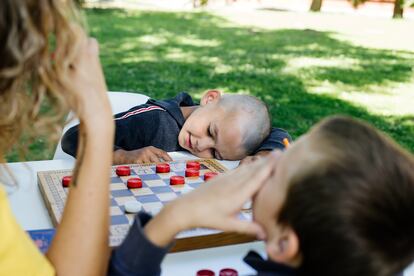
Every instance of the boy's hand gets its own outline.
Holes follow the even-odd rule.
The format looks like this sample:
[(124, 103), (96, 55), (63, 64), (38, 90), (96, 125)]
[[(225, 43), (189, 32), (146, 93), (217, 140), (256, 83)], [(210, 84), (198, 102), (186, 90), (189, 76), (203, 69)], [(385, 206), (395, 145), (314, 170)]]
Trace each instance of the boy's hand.
[(255, 155), (247, 156), (241, 160), (240, 161), (239, 165), (244, 165), (249, 164), (259, 159), (268, 155), (271, 151), (265, 150), (264, 150), (256, 153)]
[(111, 107), (107, 93), (107, 89), (99, 57), (99, 43), (93, 38), (87, 37), (83, 31), (79, 30), (79, 36), (81, 41), (77, 54), (69, 67), (69, 81), (66, 85), (74, 95), (76, 99), (75, 111), (80, 121), (86, 128), (92, 132), (96, 132), (100, 130), (110, 128), (113, 132), (114, 125)]
[(126, 151), (121, 149), (115, 151), (113, 161), (114, 164), (123, 164), (144, 163), (153, 163), (163, 161), (172, 161), (171, 157), (165, 151), (152, 146), (148, 146), (140, 149), (130, 151)]
[(211, 228), (229, 232), (236, 232), (254, 235), (261, 239), (265, 238), (265, 234), (260, 225), (252, 221), (243, 221), (238, 219), (237, 215), (242, 210), (244, 203), (253, 198), (262, 185), (272, 174), (276, 167), (276, 163), (278, 158), (275, 153), (267, 158), (263, 158), (255, 162), (248, 166), (243, 165), (232, 171), (217, 177), (202, 185), (191, 193), (176, 200), (165, 206), (160, 213), (147, 224), (145, 228), (145, 232), (149, 240), (159, 246), (165, 246), (171, 242), (177, 233), (184, 230), (199, 227)]

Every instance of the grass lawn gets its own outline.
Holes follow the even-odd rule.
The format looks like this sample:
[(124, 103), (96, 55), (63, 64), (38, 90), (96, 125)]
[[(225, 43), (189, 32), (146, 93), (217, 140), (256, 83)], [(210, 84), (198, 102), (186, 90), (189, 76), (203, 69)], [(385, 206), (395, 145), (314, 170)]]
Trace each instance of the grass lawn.
[[(268, 104), (273, 120), (273, 125), (287, 129), (294, 137), (298, 137), (322, 118), (334, 114), (345, 114), (366, 120), (387, 133), (405, 147), (414, 152), (414, 110), (412, 106), (414, 82), (414, 52), (377, 49), (353, 44), (352, 40), (344, 40), (332, 31), (318, 31), (310, 29), (263, 29), (238, 25), (208, 13), (177, 13), (112, 10), (97, 10), (86, 10), (91, 34), (99, 39), (101, 46), (101, 57), (109, 89), (116, 91), (135, 91), (157, 98), (171, 97), (181, 91), (187, 91), (198, 99), (205, 89), (220, 88), (226, 92), (245, 93), (259, 97)], [(51, 158), (53, 150), (45, 150), (45, 144), (41, 141), (32, 146), (27, 159), (34, 160)], [(10, 154), (9, 161), (17, 160), (16, 154)]]

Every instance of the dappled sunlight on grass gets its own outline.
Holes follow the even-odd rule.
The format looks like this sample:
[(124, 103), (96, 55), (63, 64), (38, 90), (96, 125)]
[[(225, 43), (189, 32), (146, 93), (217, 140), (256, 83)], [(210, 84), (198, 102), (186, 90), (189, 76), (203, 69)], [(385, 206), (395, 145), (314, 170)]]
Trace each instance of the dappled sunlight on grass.
[(135, 45), (136, 46), (141, 45), (141, 43), (147, 46), (148, 47), (159, 46), (168, 42), (168, 38), (171, 38), (172, 34), (165, 32), (164, 34), (160, 33), (152, 35), (146, 35), (138, 37), (137, 41)]
[(192, 52), (188, 51), (185, 51), (180, 48), (168, 48), (164, 56), (165, 59), (168, 60), (178, 60), (182, 62), (190, 63), (194, 63), (197, 59), (196, 55)]
[(225, 74), (230, 73), (233, 69), (233, 67), (228, 65), (222, 64), (217, 64), (214, 68), (214, 70), (213, 68), (215, 74)]
[(323, 68), (322, 67), (328, 68), (331, 67), (348, 69), (353, 68), (357, 68), (359, 65), (359, 60), (351, 58), (343, 57), (321, 58), (305, 57), (290, 58), (288, 61), (284, 70), (288, 72), (315, 67)]
[(176, 40), (179, 43), (183, 45), (188, 45), (198, 47), (216, 47), (220, 45), (220, 42), (217, 40), (212, 40), (214, 39), (208, 40), (206, 40), (198, 38), (194, 36), (184, 36), (182, 37), (177, 37)]
[(388, 93), (365, 93), (362, 91), (357, 91), (346, 93), (339, 93), (338, 98), (351, 102), (356, 103), (367, 108), (367, 110), (374, 114), (383, 115), (408, 115), (413, 114), (414, 95), (414, 85), (411, 84), (402, 88), (391, 89)]
[(134, 55), (129, 55), (119, 59), (119, 62), (126, 63), (148, 62), (156, 62), (159, 58), (159, 57), (154, 55), (154, 53), (150, 52), (145, 52), (147, 53), (140, 52), (140, 54)]
[[(295, 138), (304, 133), (320, 119), (333, 114), (346, 114), (366, 120), (388, 133), (404, 146), (414, 151), (414, 130), (412, 109), (414, 86), (414, 52), (382, 50), (362, 47), (340, 39), (340, 34), (333, 32), (324, 32), (305, 29), (289, 29), (267, 30), (239, 26), (222, 18), (205, 13), (178, 13), (111, 10), (98, 10), (86, 11), (91, 32), (100, 42), (101, 58), (109, 90), (118, 91), (136, 91), (157, 98), (169, 98), (181, 91), (188, 91), (198, 100), (206, 89), (218, 88), (226, 92), (245, 93), (259, 97), (267, 103), (274, 125), (287, 129)], [(33, 152), (40, 152), (37, 147)]]

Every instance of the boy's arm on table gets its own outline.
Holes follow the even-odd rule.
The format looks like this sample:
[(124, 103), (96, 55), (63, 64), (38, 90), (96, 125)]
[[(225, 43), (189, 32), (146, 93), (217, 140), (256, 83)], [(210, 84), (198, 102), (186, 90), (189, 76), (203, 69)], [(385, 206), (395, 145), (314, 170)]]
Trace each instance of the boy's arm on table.
[(292, 139), (289, 134), (286, 130), (279, 128), (274, 128), (274, 126), (271, 130), (270, 134), (268, 136), (262, 143), (256, 151), (255, 154), (256, 154), (262, 151), (271, 151), (275, 149), (281, 149), (281, 150), (285, 149), (285, 145), (284, 145), (283, 141), (286, 137), (291, 143)]
[[(140, 134), (142, 132), (142, 119), (137, 116), (122, 120), (115, 120), (116, 127), (115, 130), (115, 136), (113, 150), (113, 164), (147, 163), (152, 162), (159, 162), (161, 158), (165, 161), (172, 161), (169, 155), (163, 150), (153, 147), (154, 146), (143, 147), (143, 143)], [(61, 143), (63, 151), (76, 158), (77, 146), (78, 148), (79, 125), (77, 125), (67, 130), (62, 139), (62, 143)], [(132, 148), (135, 150), (127, 150), (124, 148)], [(126, 112), (121, 113), (115, 116), (120, 116)]]
[(236, 232), (258, 236), (259, 240), (265, 238), (263, 229), (256, 223), (252, 221), (242, 221), (237, 218), (236, 214), (240, 212), (244, 203), (251, 199), (274, 172), (279, 155), (275, 153), (248, 166), (242, 166), (237, 169), (217, 177), (190, 193), (166, 205), (157, 216), (151, 219), (149, 215), (142, 213), (138, 215), (125, 240), (120, 246), (112, 252), (111, 260), (109, 266), (109, 275), (157, 275), (161, 273), (160, 264), (177, 234), (182, 231), (199, 227), (216, 229), (228, 232)]
[[(63, 151), (68, 154), (76, 158), (78, 146), (79, 134), (79, 124), (72, 127), (65, 132), (62, 138), (61, 145)], [(120, 130), (119, 132), (117, 126), (115, 129), (115, 138), (113, 148), (114, 152), (115, 151), (123, 148), (119, 145), (122, 140), (122, 134)]]
[(247, 163), (251, 162), (261, 157), (265, 156), (275, 149), (281, 149), (281, 150), (285, 149), (285, 146), (283, 142), (283, 141), (286, 137), (290, 143), (292, 139), (288, 132), (283, 129), (279, 128), (274, 128), (273, 126), (270, 133), (267, 137), (262, 143), (259, 147), (254, 153), (253, 155), (243, 158), (240, 162), (240, 164)]

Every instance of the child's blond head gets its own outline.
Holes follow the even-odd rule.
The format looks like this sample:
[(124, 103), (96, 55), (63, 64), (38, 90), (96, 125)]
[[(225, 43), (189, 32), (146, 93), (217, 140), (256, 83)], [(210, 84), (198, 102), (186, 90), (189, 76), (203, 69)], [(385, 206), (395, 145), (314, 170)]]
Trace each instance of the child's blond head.
[(278, 223), (291, 227), (298, 237), (302, 259), (301, 270), (305, 275), (368, 275), (385, 276), (396, 275), (414, 260), (414, 157), (381, 133), (365, 123), (346, 117), (334, 117), (321, 121), (301, 142), (308, 152), (301, 152), (307, 158), (298, 158), (298, 164), (291, 164), (293, 168), (287, 176), (289, 184), (284, 202), (278, 215)]

